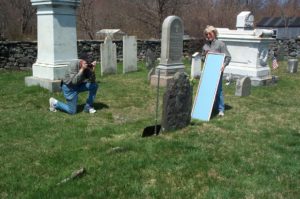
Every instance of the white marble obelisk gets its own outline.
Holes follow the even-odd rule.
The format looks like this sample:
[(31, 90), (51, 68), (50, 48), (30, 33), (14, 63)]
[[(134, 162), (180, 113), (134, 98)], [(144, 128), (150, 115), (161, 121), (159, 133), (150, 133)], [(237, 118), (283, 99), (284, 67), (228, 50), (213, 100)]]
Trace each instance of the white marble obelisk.
[(77, 59), (77, 45), (76, 22), (76, 14), (75, 12), (81, 0), (31, 0), (32, 5), (37, 7), (38, 53), (36, 62), (32, 65), (33, 75), (25, 78), (25, 84), (29, 86), (34, 85), (38, 85), (51, 91), (60, 91), (60, 80), (64, 77), (66, 68), (70, 61)]

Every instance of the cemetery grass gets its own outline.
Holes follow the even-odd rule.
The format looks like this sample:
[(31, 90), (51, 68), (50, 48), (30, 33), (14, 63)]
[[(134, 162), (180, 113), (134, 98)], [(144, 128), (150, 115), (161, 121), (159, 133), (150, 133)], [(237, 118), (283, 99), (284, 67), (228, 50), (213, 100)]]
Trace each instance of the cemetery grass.
[[(213, 117), (210, 122), (193, 121), (189, 126), (183, 129), (147, 138), (141, 138), (142, 131), (147, 126), (154, 125), (156, 89), (147, 84), (147, 71), (141, 62), (138, 72), (122, 75), (120, 67), (117, 75), (98, 77), (100, 88), (95, 102), (96, 114), (90, 115), (82, 112), (86, 94), (79, 95), (79, 113), (73, 116), (58, 112), (48, 112), (48, 100), (51, 96), (64, 101), (61, 93), (51, 93), (39, 87), (24, 87), (24, 76), (30, 76), (32, 72), (8, 71), (0, 71), (0, 122), (0, 162), (1, 168), (0, 179), (0, 198), (298, 198), (300, 194), (300, 88), (300, 73), (290, 74), (285, 73), (286, 67), (282, 61), (280, 69), (272, 72), (281, 78), (276, 85), (252, 88), (251, 96), (242, 98), (234, 96), (235, 84), (224, 86), (225, 100), (227, 109), (223, 118)], [(87, 171), (82, 177), (56, 185), (82, 167)], [(165, 89), (160, 89), (160, 105), (162, 102), (162, 95)]]

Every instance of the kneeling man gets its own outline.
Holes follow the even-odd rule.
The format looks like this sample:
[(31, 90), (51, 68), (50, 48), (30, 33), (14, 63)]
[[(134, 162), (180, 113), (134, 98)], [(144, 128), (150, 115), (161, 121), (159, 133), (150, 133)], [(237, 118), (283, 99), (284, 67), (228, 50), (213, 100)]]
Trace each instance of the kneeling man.
[(84, 58), (71, 62), (69, 65), (65, 76), (62, 82), (62, 89), (64, 96), (66, 99), (66, 104), (51, 97), (49, 100), (50, 107), (49, 110), (56, 113), (56, 110), (60, 110), (70, 114), (74, 114), (77, 112), (77, 108), (78, 94), (81, 92), (88, 91), (89, 93), (86, 103), (84, 107), (84, 111), (88, 113), (94, 113), (97, 111), (93, 107), (93, 103), (97, 92), (98, 86), (95, 80), (96, 80), (95, 73), (96, 61), (89, 64), (87, 62), (87, 57), (82, 57)]

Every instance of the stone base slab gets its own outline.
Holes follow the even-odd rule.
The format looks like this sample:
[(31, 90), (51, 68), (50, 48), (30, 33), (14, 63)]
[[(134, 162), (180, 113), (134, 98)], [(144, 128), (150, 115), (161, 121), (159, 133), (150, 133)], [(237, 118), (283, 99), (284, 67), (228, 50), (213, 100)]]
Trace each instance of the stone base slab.
[(160, 87), (167, 87), (168, 84), (172, 81), (173, 81), (173, 78), (176, 72), (184, 72), (184, 65), (180, 63), (181, 64), (163, 65), (161, 64), (156, 67), (155, 70), (155, 74), (151, 76), (150, 84), (153, 86), (157, 86), (158, 74), (159, 72), (160, 80)]
[(158, 75), (158, 71), (160, 71), (160, 76), (172, 76), (177, 72), (184, 72), (184, 66), (183, 64), (171, 65), (161, 65), (160, 63), (160, 65), (156, 67), (155, 74)]
[[(277, 82), (279, 78), (277, 76), (273, 76), (269, 75), (270, 76), (258, 77), (250, 77), (251, 81), (251, 85), (254, 86), (265, 86), (273, 84)], [(246, 76), (240, 75), (231, 75), (231, 79), (233, 80), (240, 79)], [(224, 74), (223, 77), (223, 79), (227, 79), (226, 78), (228, 75), (229, 74)]]
[(56, 80), (61, 79), (65, 76), (66, 70), (68, 66), (67, 64), (63, 64), (57, 65), (52, 64), (34, 63), (32, 67), (33, 74), (31, 74), (35, 77), (39, 77), (39, 78)]
[(32, 76), (27, 76), (29, 77), (25, 77), (25, 85), (28, 86), (39, 86), (43, 88), (47, 89), (52, 92), (57, 92), (61, 91), (61, 80), (51, 80), (47, 79), (39, 78)]
[(248, 67), (244, 65), (230, 65), (226, 67), (224, 71), (225, 74), (239, 75), (241, 76), (258, 77), (262, 77), (271, 75), (271, 71), (269, 66), (261, 67), (257, 67), (251, 66), (253, 67)]
[[(173, 82), (174, 77), (173, 79), (173, 76), (160, 76), (159, 82), (159, 86), (162, 87), (167, 87), (172, 80)], [(153, 75), (151, 76), (150, 85), (153, 86), (157, 86), (158, 82), (158, 75)]]
[(251, 80), (251, 85), (254, 86), (265, 86), (273, 84), (275, 80), (274, 80), (272, 76), (266, 76), (268, 77), (258, 78), (250, 78)]

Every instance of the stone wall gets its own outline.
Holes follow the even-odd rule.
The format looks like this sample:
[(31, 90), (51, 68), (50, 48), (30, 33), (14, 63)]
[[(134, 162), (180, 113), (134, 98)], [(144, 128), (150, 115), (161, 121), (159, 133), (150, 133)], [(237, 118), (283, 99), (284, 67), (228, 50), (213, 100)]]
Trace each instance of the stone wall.
[[(138, 48), (137, 52), (139, 61), (140, 60), (144, 59), (146, 51), (149, 48), (154, 52), (156, 53), (156, 57), (160, 57), (160, 53), (161, 49), (160, 40), (137, 40), (137, 44)], [(96, 60), (100, 61), (100, 44), (104, 42), (102, 41), (78, 41), (78, 55), (85, 52), (91, 54), (94, 60)], [(183, 52), (184, 56), (190, 56), (195, 52), (200, 50), (202, 46), (203, 42), (202, 40), (185, 40), (184, 43)], [(122, 40), (114, 40), (114, 43), (116, 43), (117, 49), (117, 55), (118, 61), (121, 61), (123, 57), (122, 44), (123, 46)]]
[(271, 47), (271, 51), (273, 51), (277, 57), (279, 61), (286, 60), (289, 58), (300, 58), (300, 39), (294, 40), (296, 39), (288, 39), (286, 40), (277, 40)]
[[(0, 69), (15, 69), (26, 70), (31, 69), (32, 64), (35, 62), (37, 55), (37, 42), (6, 41), (0, 41)], [(272, 49), (277, 53), (279, 60), (283, 60), (290, 57), (296, 57), (300, 58), (300, 39), (296, 40), (278, 40), (272, 45)], [(92, 55), (94, 60), (100, 61), (100, 45), (104, 41), (78, 41), (78, 56), (83, 52), (87, 52)], [(146, 52), (149, 47), (153, 52), (156, 52), (156, 57), (160, 57), (160, 40), (138, 40), (138, 59), (141, 60), (143, 59)], [(199, 52), (203, 44), (203, 40), (184, 40), (184, 56), (191, 56), (195, 52)], [(117, 40), (113, 42), (115, 42), (117, 46), (117, 56), (119, 61), (122, 60), (122, 40)]]
[(32, 64), (35, 62), (37, 54), (37, 43), (35, 42), (28, 42), (8, 41), (0, 41), (0, 68), (11, 69), (26, 69), (31, 68)]
[[(31, 69), (32, 64), (35, 62), (37, 55), (37, 42), (32, 42), (10, 41), (0, 41), (0, 68), (9, 69), (17, 69), (26, 70)], [(100, 45), (104, 41), (78, 41), (78, 55), (84, 52), (88, 53), (92, 56), (94, 60), (100, 61)], [(146, 51), (149, 47), (154, 52), (156, 52), (156, 56), (160, 58), (160, 40), (138, 40), (138, 58), (139, 60), (143, 59)], [(200, 49), (202, 45), (202, 40), (184, 40), (184, 55), (189, 56)], [(119, 61), (122, 60), (122, 40), (117, 40), (113, 42), (115, 42), (117, 46), (117, 56)]]
[[(37, 55), (37, 42), (8, 41), (0, 41), (0, 69), (12, 69), (29, 70), (36, 59)], [(100, 45), (104, 41), (78, 41), (78, 55), (84, 52), (88, 53), (92, 56), (94, 60), (100, 61)], [(149, 47), (153, 52), (156, 52), (156, 57), (160, 57), (160, 40), (138, 40), (138, 58), (139, 60), (143, 59), (146, 51)], [(184, 40), (184, 56), (191, 56), (195, 52), (200, 50), (203, 43), (203, 41), (199, 40)], [(119, 61), (122, 60), (122, 40), (117, 40), (113, 42), (115, 42), (117, 46), (117, 56)]]

